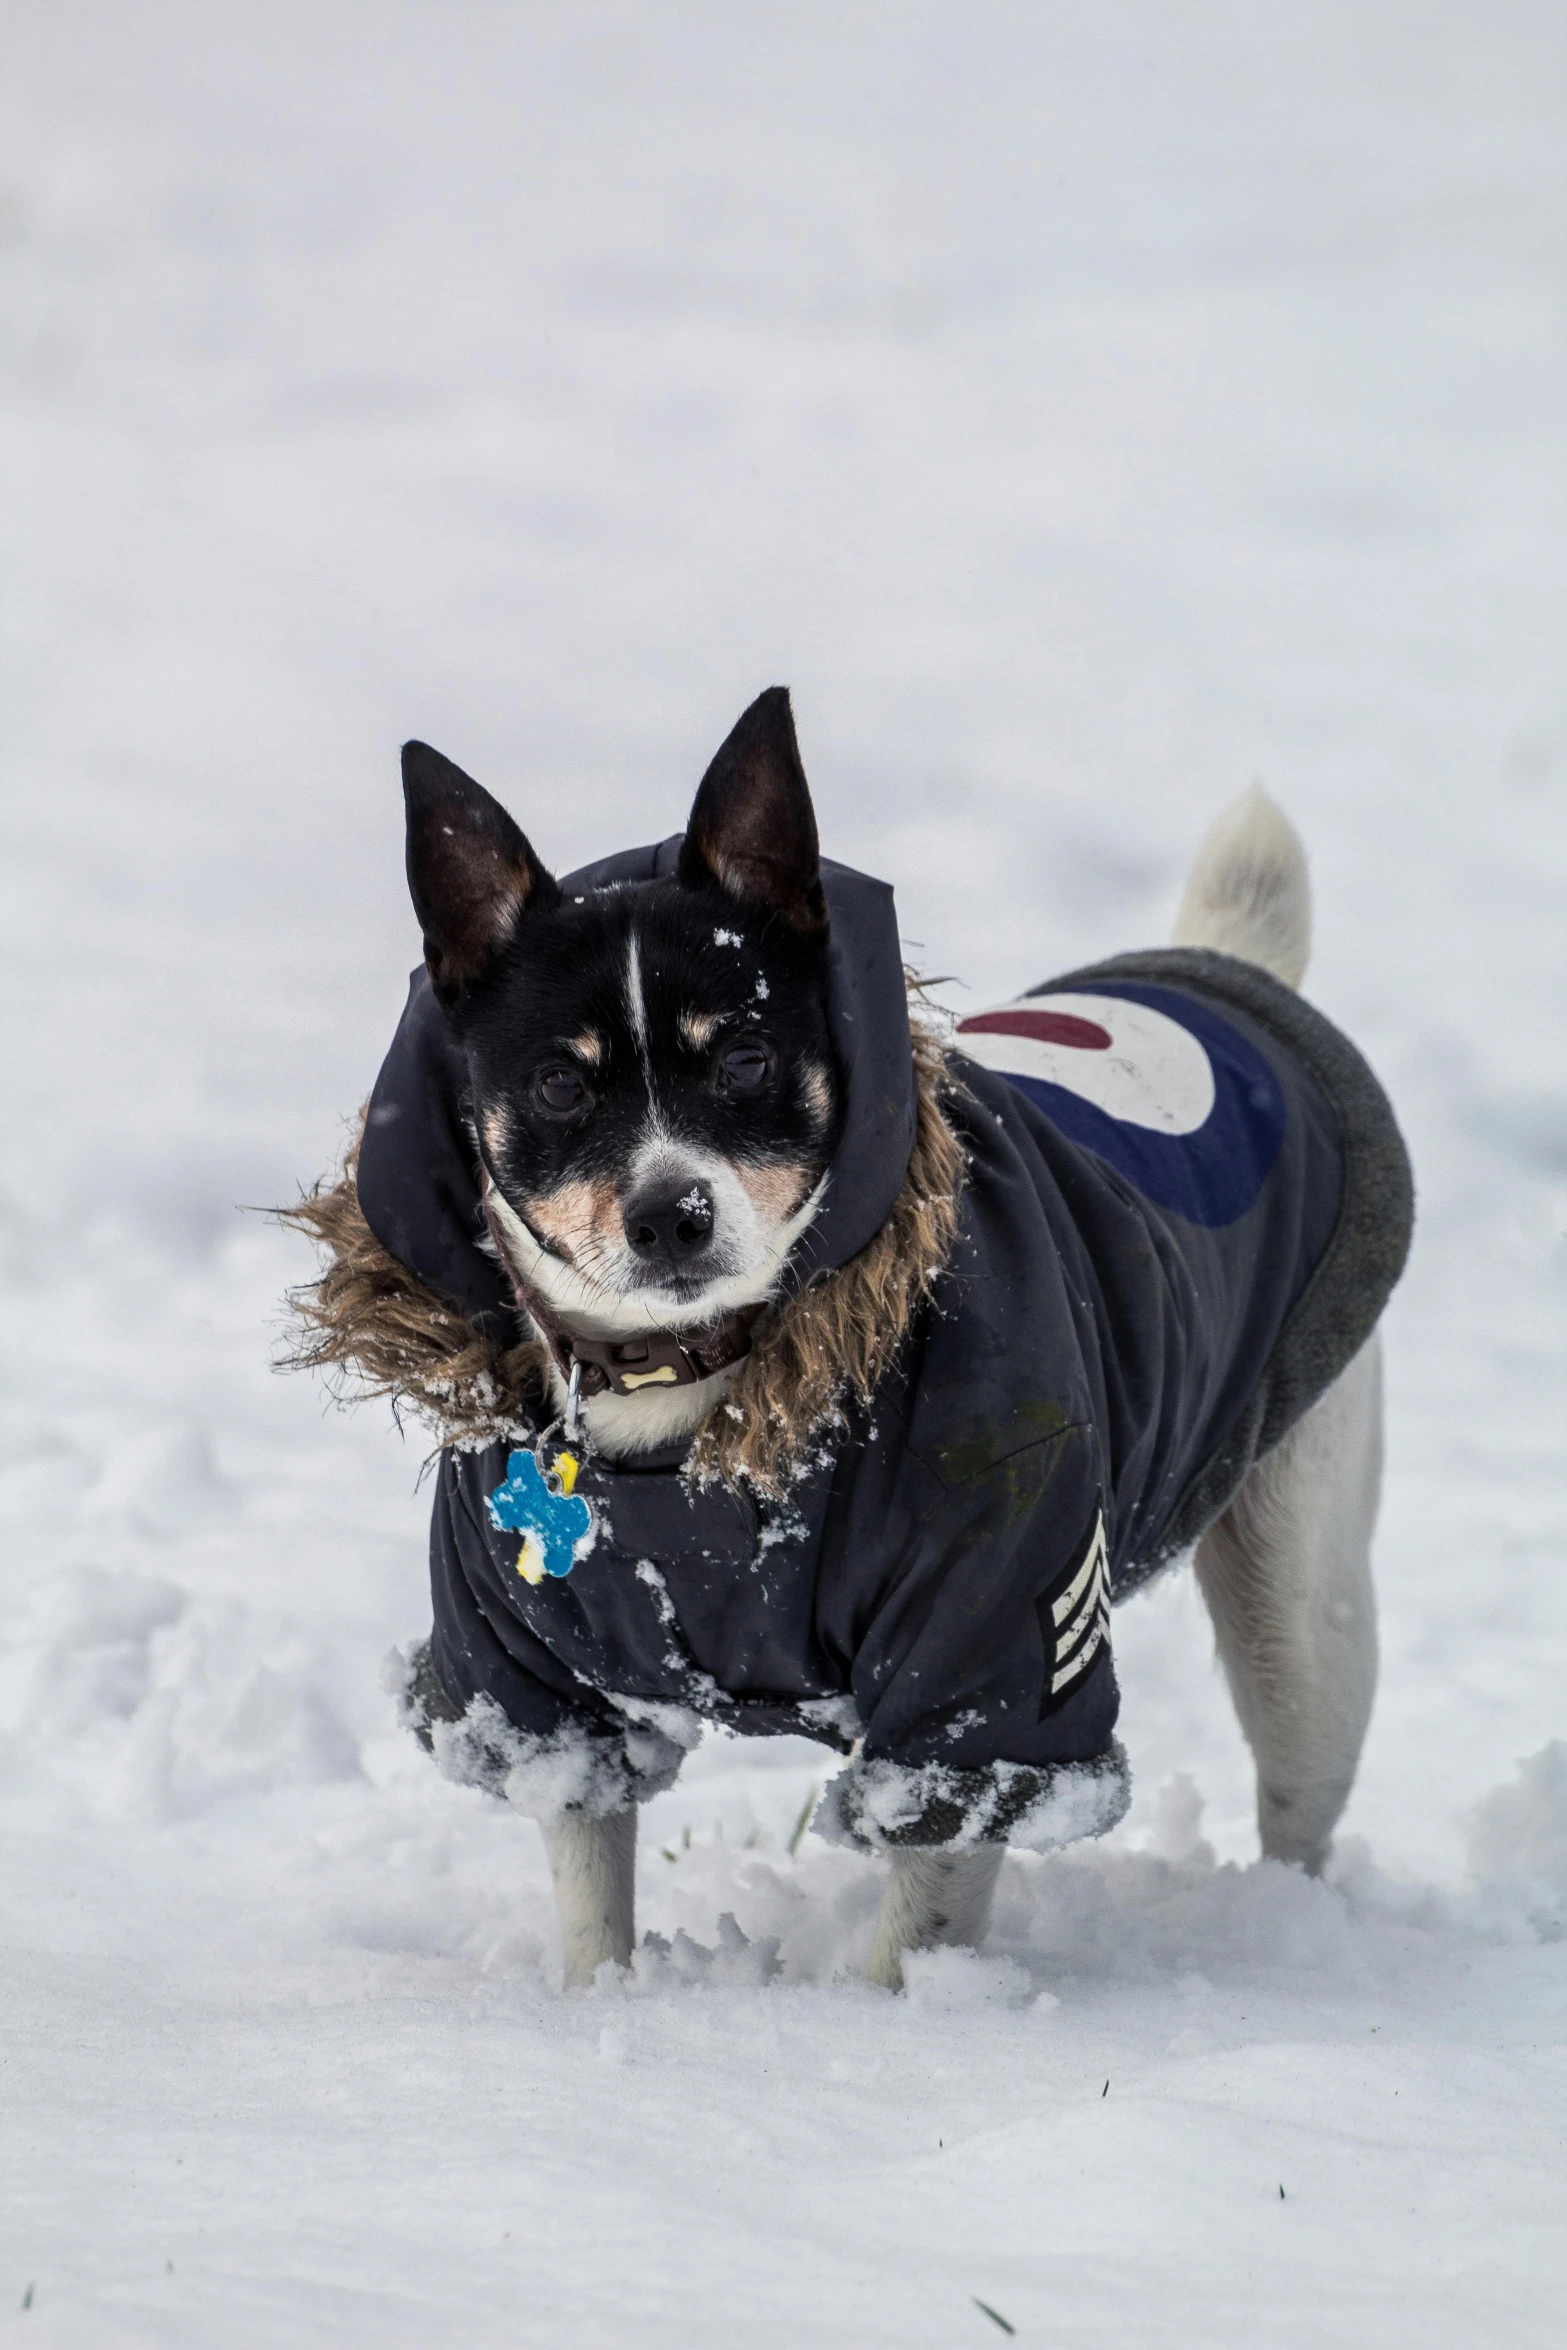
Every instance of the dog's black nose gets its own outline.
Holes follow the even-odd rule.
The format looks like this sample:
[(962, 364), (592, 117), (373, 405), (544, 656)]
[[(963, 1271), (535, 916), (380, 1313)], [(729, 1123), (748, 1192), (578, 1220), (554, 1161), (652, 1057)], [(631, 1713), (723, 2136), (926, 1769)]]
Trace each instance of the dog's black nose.
[(626, 1205), (623, 1218), (627, 1241), (635, 1256), (650, 1265), (680, 1266), (701, 1255), (711, 1244), (715, 1225), (714, 1201), (705, 1184), (693, 1178), (674, 1186), (665, 1183), (635, 1195)]

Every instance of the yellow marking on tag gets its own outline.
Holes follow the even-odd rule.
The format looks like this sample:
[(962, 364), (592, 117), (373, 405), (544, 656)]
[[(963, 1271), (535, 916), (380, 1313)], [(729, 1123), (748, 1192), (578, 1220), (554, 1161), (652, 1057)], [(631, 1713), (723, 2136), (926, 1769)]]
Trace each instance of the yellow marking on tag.
[(678, 1374), (674, 1366), (666, 1364), (646, 1373), (621, 1372), (622, 1384), (628, 1389), (636, 1389), (650, 1384), (663, 1383), (678, 1383)]
[(560, 1480), (561, 1493), (568, 1496), (573, 1493), (579, 1471), (578, 1459), (571, 1453), (564, 1450), (557, 1456), (552, 1469)]
[(520, 1577), (532, 1586), (544, 1581), (545, 1571), (543, 1549), (536, 1535), (531, 1532), (524, 1534), (517, 1562), (517, 1571)]

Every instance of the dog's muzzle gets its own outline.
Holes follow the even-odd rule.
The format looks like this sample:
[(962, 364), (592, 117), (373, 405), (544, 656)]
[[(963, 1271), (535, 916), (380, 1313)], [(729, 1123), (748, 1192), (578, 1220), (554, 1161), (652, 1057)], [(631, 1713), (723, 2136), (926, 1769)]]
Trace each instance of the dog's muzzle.
[(484, 1211), (501, 1265), (506, 1271), (518, 1303), (542, 1336), (563, 1379), (570, 1385), (574, 1369), (580, 1368), (580, 1394), (587, 1400), (609, 1391), (621, 1396), (700, 1383), (746, 1357), (752, 1349), (752, 1327), (765, 1308), (760, 1303), (743, 1306), (714, 1323), (690, 1332), (656, 1329), (607, 1340), (575, 1333), (517, 1272), (487, 1199)]

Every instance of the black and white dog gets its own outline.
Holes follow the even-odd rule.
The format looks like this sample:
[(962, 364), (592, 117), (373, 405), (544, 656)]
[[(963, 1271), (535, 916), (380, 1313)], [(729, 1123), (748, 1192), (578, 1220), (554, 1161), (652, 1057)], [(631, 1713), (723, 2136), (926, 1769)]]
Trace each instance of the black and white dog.
[(907, 996), (890, 890), (822, 858), (786, 693), (773, 688), (749, 708), (702, 780), (684, 834), (557, 882), (495, 799), (423, 744), (404, 751), (409, 877), (426, 959), (370, 1105), (356, 1166), (301, 1214), (333, 1256), (308, 1305), (316, 1360), (350, 1363), (429, 1410), (445, 1438), (432, 1538), (433, 1633), (406, 1676), (408, 1713), (442, 1765), (541, 1819), (556, 1883), (569, 1985), (632, 1955), (636, 1804), (667, 1783), (704, 1724), (811, 1735), (849, 1754), (815, 1824), (892, 1862), (869, 1974), (896, 1987), (905, 1948), (981, 1940), (1002, 1853), (1104, 1832), (1127, 1804), (1109, 1603), (1190, 1546), (1257, 1775), (1263, 1852), (1318, 1869), (1352, 1782), (1373, 1696), (1376, 1644), (1369, 1557), (1382, 1451), (1376, 1321), (1404, 1258), (1411, 1214), (1407, 1161), (1383, 1096), (1353, 1048), (1294, 994), (1306, 966), (1310, 902), (1300, 843), (1260, 791), (1223, 815), (1198, 854), (1170, 947), (1070, 975), (938, 1035)]

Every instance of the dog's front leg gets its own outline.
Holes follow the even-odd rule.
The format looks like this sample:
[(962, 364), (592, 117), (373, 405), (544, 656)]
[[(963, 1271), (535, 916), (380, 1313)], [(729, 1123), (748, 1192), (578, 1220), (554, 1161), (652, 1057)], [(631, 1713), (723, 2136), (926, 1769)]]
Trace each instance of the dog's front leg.
[(607, 1958), (629, 1967), (633, 1950), (637, 1816), (635, 1806), (606, 1816), (568, 1810), (556, 1823), (541, 1825), (553, 1879), (562, 1936), (565, 1988), (591, 1986), (598, 1968)]
[(892, 1860), (892, 1877), (883, 1900), (867, 1972), (868, 1980), (894, 1991), (903, 1989), (902, 1952), (942, 1945), (978, 1948), (988, 1929), (995, 1887), (1005, 1849), (999, 1843), (959, 1852), (924, 1847), (896, 1852)]

